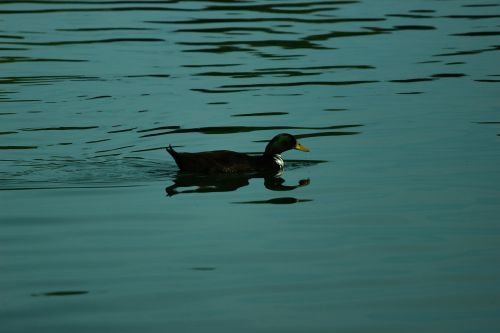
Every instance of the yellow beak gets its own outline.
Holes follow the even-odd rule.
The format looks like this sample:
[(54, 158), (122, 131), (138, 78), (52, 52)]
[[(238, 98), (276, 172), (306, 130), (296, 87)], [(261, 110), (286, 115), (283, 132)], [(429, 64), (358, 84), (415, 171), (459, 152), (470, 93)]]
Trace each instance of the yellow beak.
[(294, 148), (294, 149), (299, 150), (305, 152), (309, 152), (310, 150), (308, 148), (297, 142)]

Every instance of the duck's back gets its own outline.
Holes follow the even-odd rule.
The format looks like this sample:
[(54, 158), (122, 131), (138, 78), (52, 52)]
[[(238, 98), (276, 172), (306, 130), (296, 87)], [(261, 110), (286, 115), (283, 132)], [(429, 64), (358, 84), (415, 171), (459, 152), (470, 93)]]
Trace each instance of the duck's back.
[(261, 169), (262, 161), (262, 156), (250, 156), (245, 154), (232, 151), (224, 150), (211, 151), (194, 153), (181, 153), (177, 152), (171, 148), (167, 148), (167, 150), (173, 157), (180, 170), (184, 171), (202, 173), (240, 173), (258, 171)]

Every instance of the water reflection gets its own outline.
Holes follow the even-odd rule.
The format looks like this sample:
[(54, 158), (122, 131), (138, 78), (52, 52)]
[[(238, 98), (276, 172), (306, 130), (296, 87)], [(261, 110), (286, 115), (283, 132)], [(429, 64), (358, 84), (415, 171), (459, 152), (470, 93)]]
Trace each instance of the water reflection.
[[(248, 186), (251, 179), (263, 179), (265, 188), (274, 191), (290, 191), (300, 187), (306, 186), (310, 184), (310, 179), (302, 179), (295, 185), (287, 185), (285, 179), (281, 177), (281, 173), (275, 174), (260, 174), (256, 173), (246, 174), (221, 174), (209, 175), (188, 173), (179, 171), (173, 180), (175, 183), (165, 188), (167, 196), (173, 196), (178, 194), (197, 193), (220, 192), (226, 192), (235, 191), (242, 187)], [(178, 190), (181, 188), (186, 188), (183, 190)]]
[(240, 202), (235, 202), (233, 203), (240, 204), (292, 204), (304, 202), (309, 202), (313, 200), (307, 199), (300, 199), (292, 197), (277, 197), (279, 198), (275, 198), (267, 200), (244, 201)]

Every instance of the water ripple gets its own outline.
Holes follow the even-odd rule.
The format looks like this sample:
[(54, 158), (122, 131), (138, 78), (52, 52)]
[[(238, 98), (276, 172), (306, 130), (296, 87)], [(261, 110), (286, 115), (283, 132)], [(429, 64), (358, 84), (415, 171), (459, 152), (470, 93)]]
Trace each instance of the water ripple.
[[(104, 8), (100, 7), (88, 8), (53, 8), (35, 9), (13, 10), (0, 10), (0, 14), (8, 15), (9, 14), (43, 14), (50, 13), (48, 14), (57, 13), (85, 12), (131, 12), (150, 11), (154, 11), (161, 12), (166, 11), (170, 12), (175, 11), (194, 11), (194, 9), (187, 9), (171, 7), (131, 7), (112, 7)], [(88, 4), (96, 4), (95, 2), (87, 3)]]
[(85, 160), (68, 158), (55, 158), (31, 160), (0, 160), (2, 167), (0, 174), (0, 190), (45, 189), (72, 188), (88, 188), (121, 187), (139, 186), (150, 181), (155, 181), (162, 177), (171, 176), (177, 171), (174, 166), (163, 161), (125, 158), (108, 158), (102, 156)]
[(150, 137), (154, 136), (163, 135), (183, 133), (190, 133), (215, 134), (229, 134), (251, 132), (257, 131), (272, 130), (279, 130), (302, 129), (311, 129), (315, 130), (330, 129), (341, 129), (357, 127), (364, 126), (359, 124), (354, 124), (352, 125), (337, 125), (321, 127), (312, 127), (290, 126), (226, 126), (204, 127), (195, 128), (177, 129), (170, 131), (143, 135), (140, 137)]
[(461, 51), (445, 53), (437, 54), (433, 56), (439, 57), (446, 56), (452, 56), (471, 55), (480, 54), (482, 53), (494, 51), (499, 51), (500, 49), (500, 45), (494, 45), (488, 48)]
[[(286, 3), (287, 2), (264, 4), (238, 5), (212, 5), (205, 7), (205, 10), (220, 11), (228, 12), (235, 11), (262, 12), (266, 13), (287, 14), (307, 14), (319, 12), (323, 12), (327, 10), (337, 10), (339, 7), (329, 7), (307, 8), (320, 5), (324, 6), (327, 5), (341, 5), (357, 3), (359, 1), (310, 1), (308, 2)], [(301, 8), (303, 9), (296, 9)]]
[(353, 85), (373, 83), (380, 82), (375, 80), (360, 80), (358, 81), (313, 81), (295, 82), (273, 83), (265, 83), (247, 84), (243, 84), (225, 85), (219, 87), (221, 88), (254, 88), (277, 87), (284, 87), (307, 86), (334, 86)]
[(39, 42), (0, 42), (0, 44), (28, 45), (39, 46), (58, 46), (67, 45), (90, 44), (108, 44), (112, 43), (135, 42), (165, 42), (165, 40), (160, 38), (107, 38), (109, 39), (86, 40), (73, 40), (61, 41)]
[(83, 75), (68, 75), (64, 76), (50, 75), (45, 75), (43, 76), (22, 76), (4, 77), (0, 77), (0, 84), (16, 84), (39, 83), (46, 83), (53, 82), (51, 83), (66, 81), (92, 81), (103, 80), (98, 77), (87, 76)]
[(18, 56), (2, 56), (4, 57), (0, 57), (0, 64), (3, 63), (9, 63), (30, 62), (86, 62), (89, 60), (73, 59), (67, 59), (45, 58), (37, 58)]
[(22, 131), (63, 131), (82, 130), (95, 129), (99, 127), (100, 126), (62, 126), (60, 127), (56, 127), (36, 128), (25, 128), (19, 129)]
[(286, 22), (299, 23), (322, 24), (352, 23), (357, 22), (374, 22), (385, 21), (385, 18), (316, 18), (310, 19), (306, 18), (284, 17), (274, 17), (272, 18), (262, 17), (256, 18), (198, 18), (174, 21), (162, 20), (164, 21), (145, 21), (145, 23), (162, 24), (198, 25), (201, 24), (215, 24), (238, 23), (247, 23), (270, 22)]

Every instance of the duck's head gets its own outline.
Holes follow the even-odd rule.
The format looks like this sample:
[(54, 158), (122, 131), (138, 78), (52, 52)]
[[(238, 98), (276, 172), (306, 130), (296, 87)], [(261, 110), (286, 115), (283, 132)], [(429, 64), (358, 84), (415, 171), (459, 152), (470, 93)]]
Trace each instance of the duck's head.
[(266, 147), (264, 155), (273, 155), (280, 154), (285, 151), (289, 150), (294, 149), (306, 152), (310, 150), (298, 142), (296, 138), (292, 135), (287, 133), (282, 133), (277, 135), (270, 141)]

